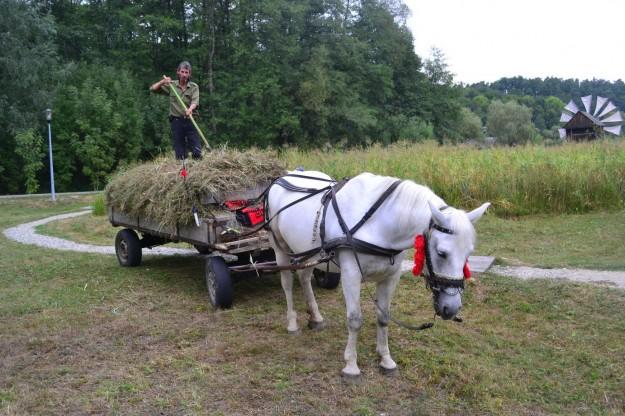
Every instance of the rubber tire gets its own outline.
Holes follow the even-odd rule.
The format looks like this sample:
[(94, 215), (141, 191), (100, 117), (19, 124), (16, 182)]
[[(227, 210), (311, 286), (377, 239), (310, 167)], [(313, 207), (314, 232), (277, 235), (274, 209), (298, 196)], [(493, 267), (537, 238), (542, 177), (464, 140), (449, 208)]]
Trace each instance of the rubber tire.
[(233, 300), (233, 292), (232, 283), (229, 270), (224, 259), (222, 257), (214, 256), (206, 259), (205, 264), (205, 279), (210, 303), (216, 308), (228, 309), (232, 306)]
[(329, 289), (335, 289), (338, 285), (340, 281), (340, 273), (328, 272), (323, 271), (318, 269), (313, 269), (313, 276), (318, 287)]
[(123, 229), (118, 232), (115, 239), (115, 251), (119, 264), (123, 267), (135, 267), (140, 265), (142, 260), (142, 245), (135, 231), (131, 229)]
[(209, 247), (201, 245), (196, 245), (198, 244), (194, 245), (195, 249), (199, 252), (198, 253), (206, 255), (206, 254), (210, 254), (211, 251), (210, 251)]

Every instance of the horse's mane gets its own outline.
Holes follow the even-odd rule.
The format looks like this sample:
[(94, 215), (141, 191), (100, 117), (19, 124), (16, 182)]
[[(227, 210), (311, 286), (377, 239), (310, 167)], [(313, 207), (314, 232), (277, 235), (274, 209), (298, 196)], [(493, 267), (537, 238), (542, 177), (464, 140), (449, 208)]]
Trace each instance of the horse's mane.
[[(444, 201), (439, 197), (429, 188), (425, 186), (417, 184), (409, 180), (405, 180), (398, 186), (396, 198), (399, 204), (407, 210), (418, 213), (427, 213), (428, 217), (431, 215), (427, 201), (432, 201), (436, 206), (441, 207), (446, 205)], [(450, 207), (442, 211), (445, 216), (450, 219), (450, 226), (454, 233), (463, 237), (460, 243), (468, 247), (474, 244), (476, 236), (474, 227), (466, 215), (465, 211)], [(407, 226), (411, 216), (406, 215), (397, 217), (398, 226), (403, 227)], [(388, 178), (388, 182), (384, 181), (386, 186), (390, 185), (397, 178)]]

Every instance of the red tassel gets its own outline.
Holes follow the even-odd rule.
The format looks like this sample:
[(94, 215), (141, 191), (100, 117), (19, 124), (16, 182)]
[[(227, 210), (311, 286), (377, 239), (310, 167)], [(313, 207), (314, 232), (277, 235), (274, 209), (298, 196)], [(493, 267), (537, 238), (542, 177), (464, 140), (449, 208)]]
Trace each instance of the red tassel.
[(468, 259), (464, 266), (463, 271), (464, 276), (465, 280), (471, 280), (471, 272), (469, 268), (469, 266)]
[(425, 260), (425, 239), (423, 235), (417, 235), (415, 239), (414, 247), (415, 251), (414, 256), (414, 265), (412, 271), (413, 275), (417, 276), (421, 275), (423, 268)]
[(183, 178), (187, 179), (186, 178), (188, 174), (186, 168), (187, 167), (183, 167), (180, 172), (180, 174)]

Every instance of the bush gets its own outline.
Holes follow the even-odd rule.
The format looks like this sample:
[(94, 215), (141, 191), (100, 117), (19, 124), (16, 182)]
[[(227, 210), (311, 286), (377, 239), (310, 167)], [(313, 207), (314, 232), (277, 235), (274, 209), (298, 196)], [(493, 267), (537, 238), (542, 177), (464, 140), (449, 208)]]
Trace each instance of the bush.
[(418, 118), (415, 117), (408, 119), (405, 125), (401, 127), (399, 135), (402, 140), (406, 140), (414, 142), (418, 142), (434, 138), (434, 131), (433, 127), (430, 123)]
[(479, 116), (467, 108), (461, 108), (460, 120), (458, 130), (461, 136), (465, 140), (470, 139), (474, 140), (475, 139), (479, 140), (484, 138), (483, 128), (481, 120)]
[(43, 142), (43, 138), (32, 129), (18, 131), (15, 137), (16, 146), (15, 151), (20, 156), (22, 163), (22, 169), (25, 182), (26, 193), (35, 193), (39, 188), (39, 183), (37, 179), (37, 174), (44, 165), (42, 161), (45, 154)]
[(519, 104), (514, 101), (509, 101), (505, 103), (495, 100), (488, 106), (487, 123), (488, 132), (497, 138), (497, 143), (511, 145), (515, 145), (524, 144), (532, 141), (536, 137), (537, 133), (532, 121), (532, 112), (530, 108)]
[(92, 213), (93, 216), (104, 216), (106, 213), (106, 207), (105, 202), (104, 193), (98, 193), (94, 201)]

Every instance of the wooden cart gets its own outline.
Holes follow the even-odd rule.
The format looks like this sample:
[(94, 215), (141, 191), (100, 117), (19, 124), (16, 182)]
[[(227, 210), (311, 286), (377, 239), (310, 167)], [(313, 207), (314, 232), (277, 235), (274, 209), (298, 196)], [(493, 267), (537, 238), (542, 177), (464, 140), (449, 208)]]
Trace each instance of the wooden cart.
[[(214, 307), (227, 308), (231, 307), (233, 300), (233, 291), (231, 273), (270, 273), (285, 269), (276, 266), (274, 253), (269, 243), (267, 230), (260, 230), (252, 235), (244, 236), (254, 230), (238, 223), (234, 212), (220, 209), (217, 201), (251, 199), (257, 197), (264, 189), (263, 185), (253, 189), (221, 195), (217, 198), (208, 196), (203, 203), (216, 206), (215, 212), (212, 216), (199, 219), (199, 224), (178, 224), (168, 227), (161, 227), (156, 221), (139, 216), (130, 215), (108, 206), (108, 215), (110, 223), (114, 226), (125, 227), (117, 233), (115, 240), (116, 255), (120, 265), (126, 267), (135, 267), (141, 264), (143, 248), (150, 248), (172, 242), (185, 242), (194, 246), (201, 255), (205, 255), (204, 274), (210, 302)], [(340, 277), (339, 273), (329, 273), (315, 269), (314, 276), (318, 286), (331, 289), (338, 285)]]

